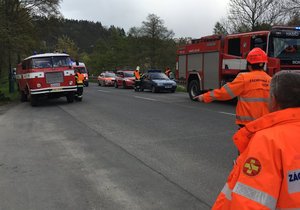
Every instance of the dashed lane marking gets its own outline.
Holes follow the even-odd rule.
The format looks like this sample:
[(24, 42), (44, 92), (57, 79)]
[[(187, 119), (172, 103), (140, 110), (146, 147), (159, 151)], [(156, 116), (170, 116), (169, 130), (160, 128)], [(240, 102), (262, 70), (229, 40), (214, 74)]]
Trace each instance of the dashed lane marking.
[(158, 101), (155, 99), (149, 98), (137, 96), (133, 96), (136, 98), (147, 100), (154, 101)]
[(107, 93), (111, 92), (112, 91), (99, 90), (96, 91)]
[(234, 113), (224, 112), (217, 112), (219, 113), (228, 115), (232, 115), (235, 116), (235, 114)]

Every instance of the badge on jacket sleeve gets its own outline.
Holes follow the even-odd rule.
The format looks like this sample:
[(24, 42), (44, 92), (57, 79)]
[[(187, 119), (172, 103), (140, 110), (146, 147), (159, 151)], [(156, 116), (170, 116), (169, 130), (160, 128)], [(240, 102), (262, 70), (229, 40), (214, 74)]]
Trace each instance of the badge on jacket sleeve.
[(244, 164), (243, 169), (243, 173), (248, 176), (255, 176), (259, 174), (261, 170), (262, 167), (260, 161), (258, 159), (251, 157), (247, 159)]
[(296, 170), (294, 170), (288, 171), (287, 181), (288, 183), (288, 192), (291, 193), (299, 193), (300, 191), (300, 169)]

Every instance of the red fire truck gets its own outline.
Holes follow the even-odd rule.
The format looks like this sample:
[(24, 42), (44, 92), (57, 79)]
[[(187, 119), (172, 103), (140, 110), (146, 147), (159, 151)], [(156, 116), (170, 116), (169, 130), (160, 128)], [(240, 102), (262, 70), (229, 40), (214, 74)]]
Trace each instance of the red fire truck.
[(45, 53), (31, 56), (25, 59), (18, 65), (16, 75), (18, 86), (19, 92), (20, 90), (21, 101), (25, 101), (29, 100), (32, 106), (36, 106), (38, 102), (41, 97), (55, 98), (59, 97), (66, 96), (68, 102), (70, 103), (74, 101), (74, 96), (77, 89), (75, 82), (75, 74), (73, 69), (71, 60), (68, 54), (56, 53)]
[(268, 55), (268, 63), (265, 68), (266, 72), (271, 76), (281, 70), (300, 70), (300, 27), (281, 27), (277, 26), (268, 31), (261, 31), (235, 34), (223, 36), (217, 35), (206, 36), (199, 39), (192, 40), (192, 43), (182, 47), (177, 50), (176, 70), (176, 78), (180, 81), (185, 81), (187, 86), (187, 90), (191, 99), (195, 96), (212, 89), (219, 88), (227, 82), (232, 81), (238, 73), (246, 71), (246, 56), (249, 51), (255, 47), (259, 47), (266, 51)]

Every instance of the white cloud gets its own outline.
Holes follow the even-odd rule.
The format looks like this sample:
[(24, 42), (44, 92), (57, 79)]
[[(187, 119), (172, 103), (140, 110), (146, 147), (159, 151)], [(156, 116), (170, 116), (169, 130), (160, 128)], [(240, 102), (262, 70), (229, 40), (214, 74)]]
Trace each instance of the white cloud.
[(175, 37), (189, 37), (198, 38), (201, 36), (210, 35), (213, 30), (214, 24), (222, 18), (226, 16), (227, 11), (227, 7), (229, 0), (165, 0), (84, 0), (64, 0), (61, 6), (61, 11), (64, 17), (71, 19), (97, 21), (101, 22), (103, 26), (108, 26), (112, 25), (123, 28), (127, 31), (130, 28), (136, 26), (140, 26), (149, 14), (155, 14), (163, 20), (167, 29), (175, 31)]

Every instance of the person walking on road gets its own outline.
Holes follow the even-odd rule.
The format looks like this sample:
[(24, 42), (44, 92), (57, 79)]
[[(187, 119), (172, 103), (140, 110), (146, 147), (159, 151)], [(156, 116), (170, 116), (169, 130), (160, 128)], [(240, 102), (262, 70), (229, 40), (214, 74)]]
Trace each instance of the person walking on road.
[(199, 101), (207, 103), (217, 100), (223, 101), (232, 99), (238, 96), (238, 101), (236, 109), (236, 124), (242, 127), (248, 123), (268, 113), (269, 113), (268, 107), (269, 97), (269, 86), (271, 78), (264, 70), (264, 66), (267, 61), (267, 55), (262, 49), (258, 48), (253, 48), (248, 54), (246, 59), (247, 63), (248, 72), (239, 73), (233, 81), (226, 84), (219, 89), (215, 89), (213, 90), (195, 97), (193, 98)]
[(84, 75), (80, 73), (78, 69), (76, 69), (75, 72), (75, 77), (77, 88), (77, 92), (75, 96), (77, 97), (75, 97), (78, 101), (82, 101), (83, 90), (84, 80)]
[(290, 71), (281, 71), (274, 75), (271, 81), (270, 94), (270, 113), (258, 119), (247, 124), (233, 135), (233, 140), (241, 153), (228, 177), (227, 182), (213, 205), (212, 210), (288, 210), (293, 210), (300, 209), (300, 131), (300, 72)]
[(141, 67), (137, 66), (135, 72), (134, 70), (135, 81), (135, 85), (134, 87), (135, 91), (139, 91), (140, 90), (141, 80), (140, 68)]

